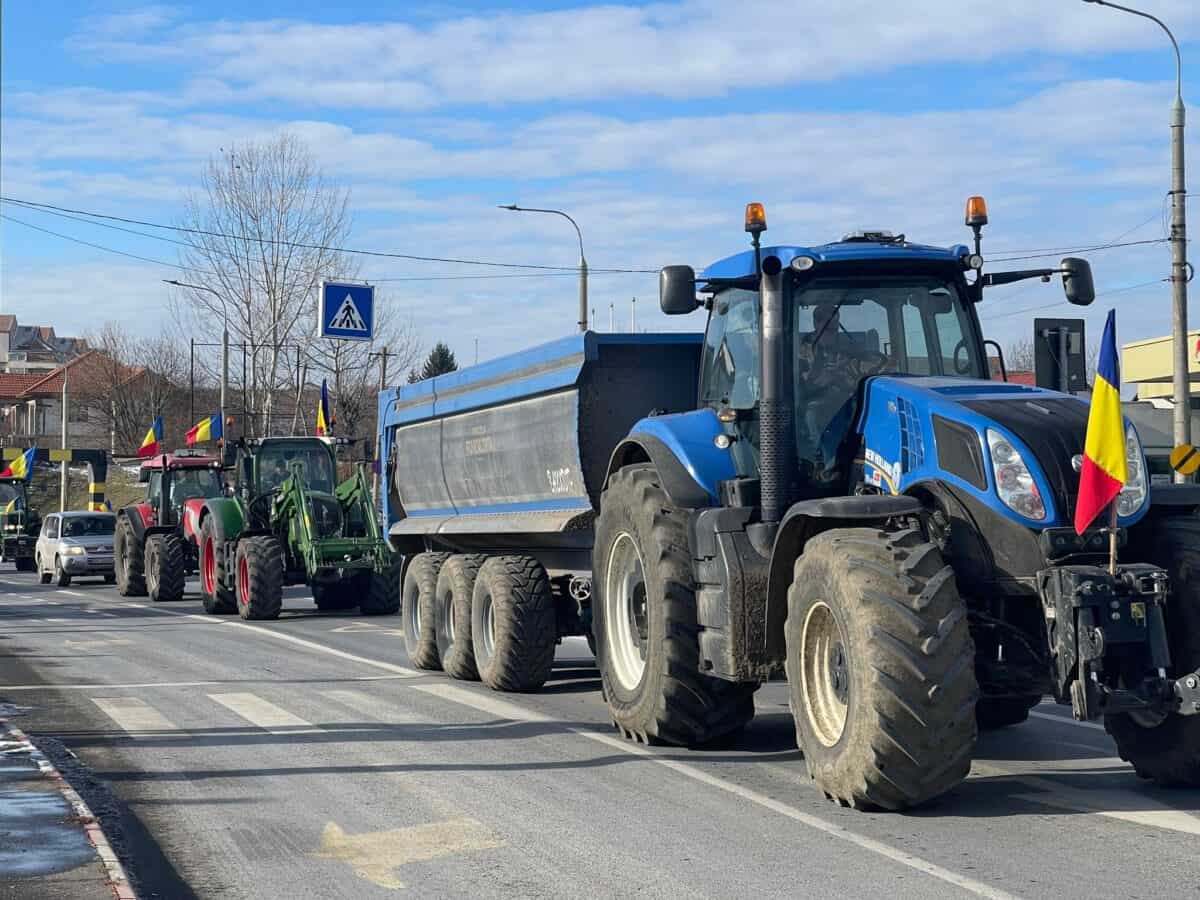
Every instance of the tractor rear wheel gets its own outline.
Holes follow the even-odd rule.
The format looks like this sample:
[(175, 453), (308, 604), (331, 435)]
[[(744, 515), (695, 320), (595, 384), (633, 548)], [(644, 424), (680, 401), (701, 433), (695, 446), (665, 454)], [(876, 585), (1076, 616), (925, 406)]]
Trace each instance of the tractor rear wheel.
[(14, 560), (15, 568), (17, 572), (31, 572), (35, 571), (35, 560), (31, 557), (19, 557)]
[(283, 557), (280, 545), (277, 539), (270, 535), (245, 538), (238, 542), (236, 558), (236, 574), (238, 613), (243, 620), (278, 619), (282, 604), (283, 572)]
[(115, 572), (118, 592), (121, 596), (144, 596), (146, 592), (144, 572), (144, 547), (140, 539), (135, 533), (131, 522), (127, 517), (123, 516), (118, 519), (114, 537)]
[(958, 785), (969, 772), (977, 731), (974, 709), (978, 693), (974, 670), (974, 649), (954, 575), (937, 548), (914, 529), (894, 531), (865, 528), (843, 528), (823, 532), (809, 540), (795, 564), (785, 629), (787, 678), (798, 740), (811, 778), (827, 797), (845, 806), (899, 810), (923, 803)]
[(441, 567), (450, 554), (444, 553), (423, 552), (413, 557), (407, 566), (403, 580), (402, 603), (406, 653), (411, 664), (418, 669), (436, 670), (441, 668), (436, 639), (435, 629), (434, 596), (437, 579)]
[[(1200, 670), (1200, 518), (1194, 516), (1165, 517), (1154, 525), (1155, 562), (1168, 572), (1171, 591), (1166, 607), (1166, 627), (1172, 667), (1168, 674), (1175, 679)], [(1184, 716), (1173, 713), (1158, 721), (1123, 713), (1107, 716), (1104, 725), (1115, 741), (1120, 757), (1131, 763), (1139, 776), (1165, 786), (1200, 786), (1200, 715)]]
[(401, 609), (400, 556), (393, 554), (381, 572), (370, 571), (361, 581), (356, 581), (361, 587), (356, 589), (356, 596), (360, 612), (364, 615), (394, 615)]
[(199, 561), (202, 602), (204, 610), (210, 614), (229, 614), (238, 611), (234, 595), (226, 585), (226, 566), (224, 546), (217, 533), (213, 518), (209, 515), (202, 524), (200, 531)]
[(540, 562), (528, 556), (495, 556), (487, 559), (479, 569), (472, 591), (471, 636), (476, 669), (481, 680), (493, 690), (516, 692), (534, 691), (541, 688), (551, 673), (557, 638), (557, 628), (553, 597), (548, 576)]
[(740, 730), (753, 718), (756, 684), (726, 682), (701, 673), (696, 601), (684, 512), (672, 506), (652, 465), (637, 465), (624, 468), (612, 476), (602, 498), (596, 530), (592, 610), (594, 642), (605, 698), (614, 723), (623, 736), (646, 743), (664, 742), (686, 746), (701, 745)]
[(356, 584), (349, 579), (341, 578), (315, 581), (311, 585), (314, 601), (317, 607), (321, 612), (349, 610), (355, 607), (358, 603), (358, 598), (353, 588)]
[(155, 602), (170, 602), (182, 600), (184, 595), (186, 555), (183, 539), (175, 534), (161, 534), (150, 537), (146, 543), (145, 566), (145, 578), (148, 597)]
[(473, 590), (479, 569), (486, 560), (486, 555), (452, 555), (442, 566), (435, 588), (435, 610), (436, 638), (443, 669), (450, 677), (467, 680), (479, 680), (471, 634), (471, 615)]

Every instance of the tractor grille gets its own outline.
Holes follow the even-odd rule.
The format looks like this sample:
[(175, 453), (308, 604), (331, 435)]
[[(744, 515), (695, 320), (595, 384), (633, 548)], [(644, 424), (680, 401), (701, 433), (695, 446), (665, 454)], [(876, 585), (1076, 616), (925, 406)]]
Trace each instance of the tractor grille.
[(924, 463), (925, 447), (920, 419), (917, 415), (913, 403), (900, 396), (897, 400), (898, 417), (900, 430), (900, 458), (903, 473), (911, 472), (921, 467)]

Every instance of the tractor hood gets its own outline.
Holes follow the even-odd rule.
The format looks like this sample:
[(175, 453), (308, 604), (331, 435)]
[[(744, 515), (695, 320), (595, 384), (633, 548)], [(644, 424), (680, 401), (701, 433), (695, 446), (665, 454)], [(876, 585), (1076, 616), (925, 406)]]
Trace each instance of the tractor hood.
[[(906, 492), (923, 482), (938, 480), (970, 493), (1000, 513), (1030, 527), (1066, 526), (1072, 522), (1080, 479), (1072, 461), (1083, 453), (1089, 407), (1086, 399), (1034, 387), (962, 378), (886, 376), (868, 380), (860, 426), (864, 442), (864, 480), (896, 494)], [(1042, 519), (1029, 518), (1002, 502), (997, 492), (988, 431), (1014, 448), (1027, 468), (1046, 511)], [(1146, 501), (1131, 515), (1121, 519), (1121, 524), (1130, 525), (1145, 515)]]

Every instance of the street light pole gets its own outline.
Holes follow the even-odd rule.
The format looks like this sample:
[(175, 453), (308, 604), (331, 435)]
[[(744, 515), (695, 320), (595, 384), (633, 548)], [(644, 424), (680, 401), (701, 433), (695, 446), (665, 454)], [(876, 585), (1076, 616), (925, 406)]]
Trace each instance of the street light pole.
[[(1174, 49), (1177, 67), (1176, 93), (1171, 116), (1171, 221), (1170, 240), (1172, 264), (1171, 276), (1173, 312), (1172, 320), (1173, 330), (1173, 420), (1175, 445), (1191, 444), (1191, 415), (1188, 346), (1187, 295), (1188, 267), (1187, 256), (1185, 160), (1185, 108), (1182, 97), (1182, 61), (1178, 42), (1166, 24), (1153, 15), (1105, 0), (1083, 0), (1089, 3), (1109, 7), (1151, 20), (1166, 33)], [(1187, 477), (1176, 471), (1175, 482), (1185, 481)]]
[(499, 205), (499, 208), (514, 211), (532, 212), (558, 215), (568, 220), (576, 230), (579, 246), (579, 332), (586, 332), (588, 328), (588, 267), (585, 259), (582, 233), (576, 221), (568, 214), (560, 210), (522, 207), (515, 204)]
[(163, 280), (174, 286), (209, 292), (219, 299), (223, 313), (222, 352), (222, 370), (220, 386), (219, 411), (222, 438), (221, 442), (222, 446), (225, 440), (227, 388), (229, 372), (229, 333), (226, 300), (220, 293), (213, 289), (205, 286), (186, 283), (175, 280)]

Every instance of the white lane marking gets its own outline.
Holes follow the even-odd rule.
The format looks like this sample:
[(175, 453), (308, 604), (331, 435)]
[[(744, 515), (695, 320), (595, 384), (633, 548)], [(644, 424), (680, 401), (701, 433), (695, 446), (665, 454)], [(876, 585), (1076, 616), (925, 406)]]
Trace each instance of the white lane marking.
[(81, 592), (64, 589), (61, 589), (57, 592), (69, 596), (84, 598), (90, 596)]
[(153, 734), (180, 731), (179, 727), (162, 715), (158, 710), (136, 697), (113, 697), (109, 698), (92, 698), (94, 703), (119, 726), (134, 738), (141, 738)]
[(69, 622), (70, 620), (63, 618), (47, 618), (40, 621), (51, 624), (63, 624)]
[(215, 681), (191, 681), (189, 682), (161, 682), (110, 684), (80, 684), (76, 683), (62, 684), (4, 685), (4, 691), (33, 691), (52, 690), (56, 691), (67, 690), (99, 690), (157, 688), (169, 688), (207, 686), (213, 686), (222, 683)]
[[(564, 725), (563, 729), (607, 746), (665, 767), (688, 778), (738, 797), (828, 835), (940, 880), (957, 886), (975, 895), (1000, 900), (1009, 900), (1015, 896), (999, 889), (959, 874), (916, 856), (803, 811), (755, 791), (714, 776), (692, 765), (663, 757), (648, 749), (604, 734)], [(497, 716), (517, 721), (540, 722), (556, 721), (550, 717), (493, 697), (449, 684), (414, 685), (414, 689)]]
[(321, 731), (307, 721), (270, 702), (250, 693), (218, 693), (206, 695), (211, 699), (224, 706), (252, 724), (274, 734), (314, 733)]
[(1200, 818), (1157, 801), (1136, 790), (1078, 789), (1051, 779), (1029, 775), (1006, 767), (976, 762), (971, 769), (981, 775), (1010, 779), (1035, 789), (1035, 793), (1014, 794), (1016, 798), (1053, 808), (1093, 814), (1148, 827), (1200, 835)]
[(1055, 722), (1061, 725), (1072, 725), (1097, 730), (1104, 732), (1105, 730), (1103, 725), (1097, 722), (1081, 721), (1050, 713), (1043, 713), (1032, 709), (1029, 716), (1041, 719)]
[(412, 724), (419, 721), (419, 717), (408, 711), (359, 691), (345, 690), (324, 690), (319, 692), (323, 696), (348, 707), (375, 720), (391, 724)]

